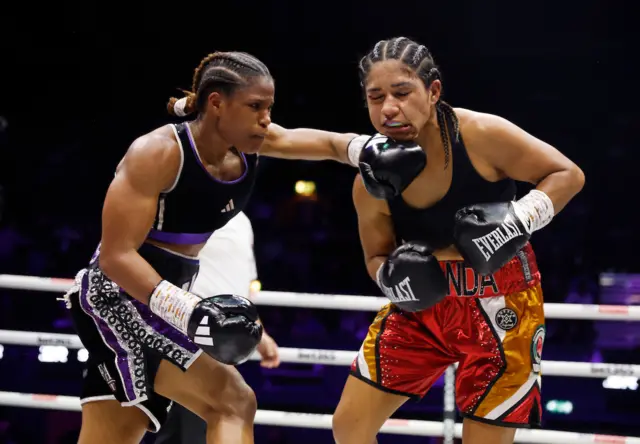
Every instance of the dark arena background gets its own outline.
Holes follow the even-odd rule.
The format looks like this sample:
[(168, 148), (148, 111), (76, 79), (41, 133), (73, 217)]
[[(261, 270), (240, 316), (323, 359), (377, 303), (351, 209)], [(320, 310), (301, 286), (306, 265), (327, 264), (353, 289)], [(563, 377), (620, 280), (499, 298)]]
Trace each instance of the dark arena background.
[[(191, 86), (193, 71), (205, 54), (235, 49), (252, 53), (266, 63), (275, 78), (276, 94), (273, 121), (287, 128), (306, 127), (342, 132), (373, 133), (357, 74), (357, 62), (378, 40), (404, 35), (427, 45), (441, 69), (445, 99), (454, 106), (500, 115), (554, 146), (580, 166), (586, 175), (586, 186), (548, 226), (531, 237), (541, 269), (548, 321), (543, 357), (543, 430), (573, 432), (546, 436), (527, 431), (517, 435), (521, 442), (567, 443), (572, 442), (640, 443), (640, 398), (640, 278), (638, 222), (637, 77), (634, 73), (639, 39), (631, 3), (600, 0), (575, 2), (419, 1), (307, 1), (231, 2), (184, 1), (167, 3), (11, 2), (2, 5), (0, 72), (0, 345), (0, 444), (64, 444), (77, 442), (81, 416), (72, 399), (18, 394), (79, 396), (86, 351), (68, 336), (20, 335), (29, 332), (75, 335), (61, 297), (68, 281), (34, 280), (26, 277), (71, 278), (86, 264), (100, 239), (102, 201), (115, 169), (133, 139), (157, 126), (180, 120), (167, 115), (166, 101)], [(326, 301), (338, 300), (333, 295), (362, 295), (363, 310), (307, 308), (302, 294), (299, 307), (259, 306), (264, 325), (290, 359), (276, 369), (263, 369), (253, 360), (238, 367), (256, 393), (260, 411), (304, 412), (298, 415), (260, 416), (256, 426), (256, 443), (333, 443), (329, 422), (348, 374), (347, 363), (359, 347), (374, 316), (366, 297), (383, 296), (366, 273), (351, 194), (356, 169), (332, 161), (308, 162), (262, 158), (255, 193), (246, 211), (254, 226), (257, 267), (263, 291), (327, 294)], [(420, 402), (408, 402), (393, 418), (417, 420), (389, 423), (405, 435), (380, 433), (380, 443), (441, 443), (445, 385), (443, 377)], [(519, 184), (518, 198), (531, 187)]]

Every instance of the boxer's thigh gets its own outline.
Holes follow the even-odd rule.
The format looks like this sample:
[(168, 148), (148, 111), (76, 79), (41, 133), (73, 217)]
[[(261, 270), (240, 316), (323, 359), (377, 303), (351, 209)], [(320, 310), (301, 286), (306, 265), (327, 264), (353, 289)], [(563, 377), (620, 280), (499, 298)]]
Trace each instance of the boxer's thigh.
[(155, 392), (178, 403), (204, 420), (208, 420), (214, 415), (253, 417), (256, 406), (255, 394), (235, 367), (218, 362), (205, 353), (201, 353), (185, 371), (181, 368), (166, 360), (162, 361), (155, 376), (154, 388)]
[(149, 420), (143, 411), (135, 407), (123, 407), (117, 400), (100, 400), (102, 401), (87, 402), (82, 405), (82, 424), (78, 444), (139, 444), (146, 432)]

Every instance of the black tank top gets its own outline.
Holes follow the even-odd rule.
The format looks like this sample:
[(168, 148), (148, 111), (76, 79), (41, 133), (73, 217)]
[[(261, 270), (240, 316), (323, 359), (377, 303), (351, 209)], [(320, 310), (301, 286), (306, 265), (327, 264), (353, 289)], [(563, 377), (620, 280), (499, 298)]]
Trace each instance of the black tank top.
[(222, 227), (239, 212), (243, 210), (249, 199), (255, 181), (258, 156), (238, 153), (244, 164), (244, 172), (240, 178), (232, 181), (222, 181), (215, 178), (207, 171), (200, 159), (190, 130), (187, 123), (172, 125), (182, 152), (182, 161), (176, 180), (171, 188), (160, 195), (154, 223), (148, 238), (164, 242), (178, 244), (197, 244), (206, 242), (213, 232)]
[(481, 177), (470, 162), (461, 133), (456, 141), (453, 125), (449, 118), (445, 117), (447, 128), (451, 142), (453, 172), (450, 188), (442, 199), (429, 208), (419, 209), (409, 206), (400, 195), (388, 201), (398, 243), (413, 241), (423, 241), (435, 249), (445, 248), (453, 244), (454, 215), (460, 209), (469, 205), (481, 203), (510, 201), (514, 199), (516, 190), (515, 182), (509, 178), (495, 182), (490, 182)]

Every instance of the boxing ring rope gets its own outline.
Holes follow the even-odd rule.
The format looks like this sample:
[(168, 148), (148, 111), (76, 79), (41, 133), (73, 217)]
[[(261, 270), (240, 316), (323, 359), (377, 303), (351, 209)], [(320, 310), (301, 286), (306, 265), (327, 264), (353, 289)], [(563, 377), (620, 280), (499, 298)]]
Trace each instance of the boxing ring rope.
[[(561, 361), (543, 361), (541, 365), (544, 376), (557, 376), (591, 378), (605, 378), (609, 376), (628, 376), (640, 378), (640, 365), (600, 363), (592, 363)], [(316, 364), (340, 366), (350, 366), (358, 351), (350, 351), (326, 349), (315, 349), (279, 347), (280, 361), (288, 363)], [(76, 335), (66, 334), (4, 330), (0, 330), (0, 344), (9, 345), (40, 346), (63, 346), (70, 349), (80, 349), (84, 348), (80, 340)], [(257, 361), (262, 359), (256, 351), (249, 359)]]
[[(351, 311), (378, 311), (384, 304), (388, 303), (388, 299), (381, 297), (284, 292), (276, 291), (261, 291), (251, 300), (258, 305), (281, 306), (304, 308), (349, 310)], [(562, 303), (544, 303), (545, 317), (549, 319), (599, 320), (626, 321), (640, 321), (640, 306), (609, 305), (568, 304)], [(0, 288), (4, 288), (65, 293), (74, 282), (70, 279), (26, 276), (0, 274)]]
[[(519, 429), (516, 433), (516, 442), (537, 444), (582, 443), (639, 444), (640, 438), (605, 435), (594, 435), (560, 431)], [(0, 392), (0, 405), (31, 408), (77, 411), (81, 410), (78, 397), (6, 392)], [(297, 427), (320, 429), (331, 429), (331, 415), (325, 414), (310, 414), (265, 410), (258, 410), (255, 419), (255, 424), (263, 425)], [(381, 429), (379, 433), (422, 436), (442, 436), (443, 424), (438, 422), (428, 421), (397, 419), (389, 419)], [(460, 439), (462, 435), (462, 424), (458, 423), (454, 428), (455, 436)]]
[[(366, 296), (331, 295), (262, 291), (252, 300), (259, 305), (265, 305), (332, 309), (376, 311), (387, 302), (387, 298)], [(640, 307), (606, 305), (558, 304), (548, 303), (544, 306), (546, 318), (597, 320), (640, 321)], [(542, 371), (545, 376), (563, 376), (593, 378), (604, 378), (614, 375), (640, 377), (640, 365), (551, 361), (542, 361)], [(608, 435), (586, 434), (560, 431), (517, 429), (515, 442), (544, 444), (571, 443), (597, 443), (640, 444), (640, 437), (628, 437)], [(6, 392), (0, 391), (0, 405), (29, 408), (80, 411), (79, 398), (68, 396)], [(446, 436), (445, 429), (452, 429), (456, 438), (462, 437), (462, 423), (452, 424), (451, 418), (445, 417), (445, 422), (396, 419), (389, 419), (381, 429), (380, 433), (423, 436)], [(322, 429), (331, 429), (331, 415), (263, 410), (259, 410), (256, 415), (255, 424), (265, 425)], [(31, 346), (62, 346), (72, 349), (82, 349), (83, 345), (76, 335), (50, 333), (0, 330), (0, 344)], [(356, 355), (356, 351), (290, 348), (281, 347), (280, 352), (281, 362), (349, 366)], [(48, 278), (0, 274), (0, 288), (55, 292), (65, 293), (74, 282), (69, 279)], [(260, 356), (255, 352), (249, 360), (260, 360)], [(447, 380), (452, 381), (453, 371), (450, 367)], [(445, 406), (445, 411), (450, 412), (451, 406)], [(446, 403), (451, 396), (445, 396)]]

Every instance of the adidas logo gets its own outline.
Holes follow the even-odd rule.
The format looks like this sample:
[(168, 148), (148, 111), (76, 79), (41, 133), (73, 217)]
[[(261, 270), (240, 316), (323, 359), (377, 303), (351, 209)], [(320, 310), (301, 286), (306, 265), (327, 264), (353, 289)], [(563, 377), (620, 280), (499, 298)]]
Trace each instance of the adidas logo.
[(225, 208), (221, 210), (221, 213), (225, 213), (231, 211), (235, 209), (233, 199), (230, 199)]
[(213, 346), (213, 341), (210, 335), (210, 328), (208, 325), (208, 316), (204, 316), (201, 321), (195, 333), (193, 341), (197, 344)]

